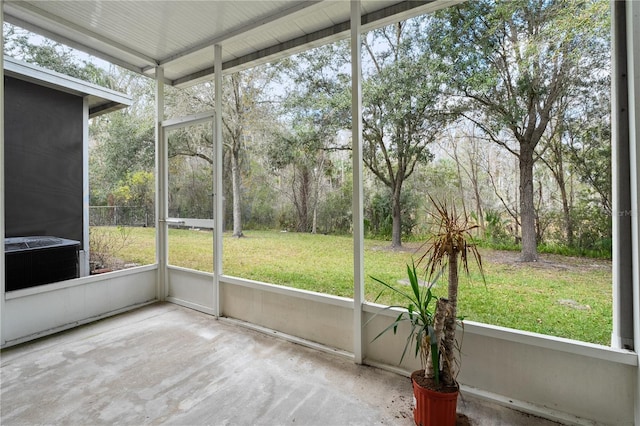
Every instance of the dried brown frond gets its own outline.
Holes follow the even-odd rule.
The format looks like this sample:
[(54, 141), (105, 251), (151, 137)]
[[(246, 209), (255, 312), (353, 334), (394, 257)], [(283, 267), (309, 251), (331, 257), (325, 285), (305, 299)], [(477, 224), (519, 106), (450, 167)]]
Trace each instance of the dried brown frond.
[(416, 263), (423, 264), (429, 276), (433, 276), (446, 265), (450, 258), (460, 255), (460, 265), (468, 276), (469, 274), (469, 259), (470, 255), (478, 266), (481, 275), (484, 281), (484, 274), (481, 256), (476, 246), (473, 242), (471, 231), (479, 227), (478, 225), (470, 223), (467, 217), (458, 214), (454, 205), (450, 207), (446, 202), (435, 201), (430, 195), (429, 197), (435, 208), (435, 212), (429, 212), (436, 224), (438, 230), (418, 249), (425, 251)]

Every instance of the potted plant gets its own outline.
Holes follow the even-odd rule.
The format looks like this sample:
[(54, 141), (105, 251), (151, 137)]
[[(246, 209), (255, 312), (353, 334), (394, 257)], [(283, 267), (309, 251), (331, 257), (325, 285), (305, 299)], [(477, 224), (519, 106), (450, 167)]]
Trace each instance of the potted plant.
[[(445, 203), (439, 203), (431, 199), (436, 211), (432, 215), (436, 222), (437, 230), (425, 243), (421, 248), (423, 252), (417, 263), (424, 268), (426, 280), (424, 286), (419, 283), (416, 263), (407, 266), (410, 290), (372, 278), (385, 287), (375, 300), (387, 289), (400, 296), (406, 304), (402, 306), (397, 306), (405, 309), (394, 322), (381, 332), (374, 340), (391, 329), (396, 333), (400, 324), (407, 321), (410, 325), (409, 333), (402, 356), (401, 362), (410, 346), (415, 345), (415, 356), (419, 356), (423, 369), (414, 372), (411, 376), (416, 404), (414, 408), (414, 420), (418, 426), (440, 426), (455, 425), (457, 401), (459, 387), (456, 380), (458, 368), (456, 330), (459, 320), (457, 314), (458, 278), (460, 269), (469, 274), (469, 256), (475, 261), (484, 280), (481, 257), (473, 241), (470, 231), (478, 226), (470, 224), (467, 217), (462, 217)], [(448, 288), (447, 297), (436, 298), (432, 292), (433, 286), (446, 269), (447, 273)]]

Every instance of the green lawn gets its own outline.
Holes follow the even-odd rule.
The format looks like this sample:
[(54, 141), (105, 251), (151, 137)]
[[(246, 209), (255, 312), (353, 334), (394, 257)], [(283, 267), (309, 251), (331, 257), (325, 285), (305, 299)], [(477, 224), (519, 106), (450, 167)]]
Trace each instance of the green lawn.
[[(516, 254), (482, 249), (486, 286), (473, 268), (470, 280), (463, 277), (459, 291), (459, 314), (470, 320), (601, 344), (609, 345), (612, 327), (611, 265), (608, 261), (579, 259), (542, 255), (541, 262), (531, 265), (514, 261)], [(350, 237), (287, 233), (272, 231), (248, 231), (246, 238), (236, 239), (225, 233), (223, 241), (223, 271), (228, 275), (347, 297), (353, 297), (353, 245)], [(370, 276), (394, 283), (405, 277), (406, 263), (411, 261), (413, 251), (409, 248), (402, 251), (390, 251), (386, 242), (365, 240), (365, 287), (367, 300), (373, 301), (382, 288)], [(211, 232), (171, 229), (169, 233), (169, 258), (171, 264), (206, 271), (212, 271), (213, 240)], [(126, 247), (118, 251), (118, 257), (127, 262), (145, 264), (154, 262), (154, 228), (131, 228)], [(384, 295), (379, 303), (394, 304), (389, 295)], [(436, 287), (436, 294), (447, 290), (444, 283)], [(105, 232), (116, 232), (105, 228)]]

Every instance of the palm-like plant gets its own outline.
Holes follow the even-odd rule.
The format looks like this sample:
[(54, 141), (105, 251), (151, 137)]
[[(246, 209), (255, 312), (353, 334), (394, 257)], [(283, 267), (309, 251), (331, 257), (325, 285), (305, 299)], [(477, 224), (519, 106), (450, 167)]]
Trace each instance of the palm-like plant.
[(448, 271), (448, 298), (438, 298), (433, 320), (435, 339), (438, 343), (440, 363), (429, 362), (436, 356), (429, 357), (425, 371), (425, 375), (430, 378), (437, 377), (440, 366), (442, 370), (442, 381), (444, 386), (454, 386), (456, 374), (455, 338), (457, 318), (458, 280), (460, 267), (469, 276), (469, 257), (473, 259), (478, 266), (484, 281), (484, 274), (481, 257), (471, 235), (471, 230), (475, 229), (478, 225), (471, 224), (466, 216), (460, 216), (454, 207), (449, 207), (445, 202), (437, 202), (430, 198), (436, 210), (431, 214), (437, 225), (437, 231), (425, 243), (422, 247), (425, 251), (417, 263), (424, 265), (428, 276), (433, 277), (440, 274), (446, 267)]
[[(425, 285), (420, 285), (416, 264), (406, 265), (410, 286), (410, 291), (372, 277), (376, 281), (385, 286), (376, 299), (387, 289), (402, 297), (406, 304), (401, 306), (391, 306), (387, 308), (405, 308), (390, 325), (379, 333), (374, 340), (390, 330), (396, 333), (399, 325), (404, 322), (410, 323), (410, 329), (400, 362), (403, 360), (409, 347), (415, 345), (415, 356), (419, 356), (427, 378), (432, 380), (436, 386), (452, 387), (456, 385), (456, 341), (458, 277), (460, 266), (468, 276), (470, 256), (476, 262), (484, 281), (481, 257), (470, 232), (478, 226), (470, 224), (466, 216), (462, 217), (445, 203), (431, 200), (436, 209), (432, 214), (437, 226), (437, 231), (419, 248), (424, 251), (418, 260), (418, 265), (423, 265), (425, 272)], [(432, 292), (432, 288), (446, 268), (448, 272), (448, 297), (436, 299)], [(435, 310), (431, 305), (435, 301)]]
[[(431, 290), (433, 285), (437, 279), (426, 285), (421, 285), (418, 276), (417, 269), (415, 263), (406, 267), (410, 286), (410, 292), (404, 291), (404, 286), (400, 288), (373, 277), (372, 278), (385, 287), (376, 297), (375, 301), (388, 289), (400, 296), (405, 301), (406, 305), (393, 305), (385, 309), (398, 308), (404, 309), (392, 323), (374, 338), (374, 341), (391, 329), (396, 334), (399, 325), (404, 322), (409, 322), (410, 329), (400, 361), (402, 362), (410, 346), (414, 345), (415, 351), (414, 356), (419, 356), (424, 370), (434, 362), (438, 364), (438, 360), (428, 361), (429, 355), (438, 353), (437, 343), (434, 330), (434, 314), (431, 303), (435, 298)], [(436, 370), (435, 381), (440, 381)]]

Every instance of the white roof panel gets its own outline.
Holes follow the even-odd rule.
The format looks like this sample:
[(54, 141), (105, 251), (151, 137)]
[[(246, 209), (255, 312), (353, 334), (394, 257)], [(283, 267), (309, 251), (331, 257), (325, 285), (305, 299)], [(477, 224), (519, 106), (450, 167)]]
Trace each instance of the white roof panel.
[(87, 98), (90, 118), (109, 112), (124, 108), (132, 104), (132, 99), (128, 95), (105, 88), (53, 71), (42, 68), (35, 65), (22, 62), (5, 56), (4, 61), (4, 72), (6, 76), (15, 78), (33, 83), (60, 91)]
[[(127, 0), (4, 0), (4, 16), (7, 21), (140, 73), (152, 73), (156, 66), (163, 66), (166, 80), (172, 84), (186, 84), (202, 79), (213, 72), (213, 46), (220, 43), (223, 53), (223, 70), (230, 72), (269, 61), (347, 36), (350, 18), (350, 0), (237, 0), (233, 1)], [(362, 0), (363, 28), (380, 26), (459, 2), (458, 0), (405, 1), (391, 0)]]

